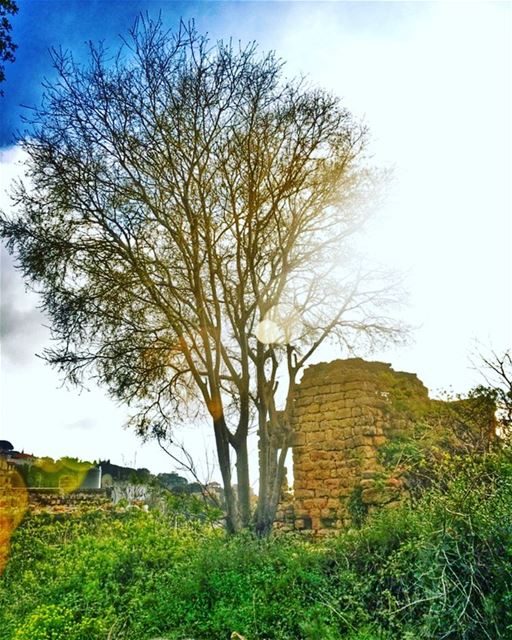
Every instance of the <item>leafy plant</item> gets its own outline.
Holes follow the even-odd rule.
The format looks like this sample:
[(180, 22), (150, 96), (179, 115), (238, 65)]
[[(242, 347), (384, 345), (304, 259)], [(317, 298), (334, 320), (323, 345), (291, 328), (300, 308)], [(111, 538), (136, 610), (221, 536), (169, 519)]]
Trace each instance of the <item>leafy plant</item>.
[(231, 637), (233, 630), (250, 640), (430, 640), (443, 637), (449, 640), (507, 640), (512, 634), (512, 457), (505, 451), (457, 459), (450, 455), (439, 463), (444, 480), (423, 493), (419, 501), (369, 515), (359, 529), (345, 530), (330, 541), (308, 541), (298, 535), (275, 535), (264, 541), (246, 533), (230, 538), (206, 521), (191, 520), (170, 511), (85, 513), (78, 515), (28, 517), (13, 535), (10, 560), (0, 581), (0, 640), (151, 640), (155, 638), (209, 640)]
[(368, 512), (368, 508), (362, 499), (362, 486), (358, 486), (350, 493), (348, 504), (348, 510), (352, 520), (353, 525), (356, 527), (361, 527), (366, 519)]
[(15, 632), (12, 640), (94, 640), (105, 633), (105, 629), (101, 621), (84, 616), (78, 621), (70, 609), (56, 605), (40, 605)]

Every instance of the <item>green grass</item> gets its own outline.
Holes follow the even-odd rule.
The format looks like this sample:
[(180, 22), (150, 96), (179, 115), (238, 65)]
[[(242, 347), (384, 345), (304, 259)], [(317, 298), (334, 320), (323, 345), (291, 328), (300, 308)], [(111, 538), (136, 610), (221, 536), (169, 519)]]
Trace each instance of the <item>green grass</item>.
[(293, 535), (279, 535), (263, 541), (246, 534), (230, 538), (207, 525), (183, 521), (176, 527), (176, 519), (157, 512), (93, 513), (76, 516), (27, 518), (13, 536), (10, 561), (0, 582), (0, 640), (149, 640), (155, 638), (209, 640), (228, 639), (235, 630), (249, 640), (431, 640), (438, 638), (469, 640), (512, 638), (512, 466), (505, 455), (493, 455), (477, 461), (456, 462), (443, 483), (443, 491), (432, 490), (414, 508), (407, 506), (381, 512), (360, 529), (344, 532), (333, 540), (314, 543)]

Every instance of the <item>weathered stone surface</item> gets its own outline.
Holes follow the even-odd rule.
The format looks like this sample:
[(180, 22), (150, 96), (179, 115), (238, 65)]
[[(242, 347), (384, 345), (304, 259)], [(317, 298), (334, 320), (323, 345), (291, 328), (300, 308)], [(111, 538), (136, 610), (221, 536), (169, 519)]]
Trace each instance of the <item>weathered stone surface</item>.
[(352, 493), (359, 487), (361, 499), (369, 508), (396, 500), (400, 493), (400, 483), (377, 483), (377, 478), (381, 469), (378, 462), (378, 449), (393, 435), (407, 429), (410, 423), (410, 412), (406, 401), (402, 413), (393, 409), (394, 399), (398, 392), (403, 396), (413, 398), (416, 403), (429, 403), (427, 390), (414, 374), (393, 371), (388, 363), (366, 362), (360, 359), (348, 359), (315, 365), (307, 368), (297, 390), (291, 422), (294, 431), (293, 444), (295, 488), (293, 502), (295, 528), (322, 534), (332, 534), (333, 529), (349, 525), (351, 521), (348, 506)]
[(293, 502), (280, 510), (285, 526), (320, 535), (331, 535), (337, 528), (351, 526), (350, 504), (354, 497), (363, 503), (369, 512), (384, 505), (388, 508), (398, 503), (403, 491), (402, 480), (398, 477), (389, 477), (379, 463), (379, 449), (392, 438), (410, 434), (415, 423), (421, 422), (428, 411), (443, 404), (429, 399), (427, 389), (414, 374), (394, 371), (388, 363), (368, 362), (356, 358), (323, 363), (308, 367), (297, 390), (290, 422), (293, 430), (293, 470), (295, 482)]

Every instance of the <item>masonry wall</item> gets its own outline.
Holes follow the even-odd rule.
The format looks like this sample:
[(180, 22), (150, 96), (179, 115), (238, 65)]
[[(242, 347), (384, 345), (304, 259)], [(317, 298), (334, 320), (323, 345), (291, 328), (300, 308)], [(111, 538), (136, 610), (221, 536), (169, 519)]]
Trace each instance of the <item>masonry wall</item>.
[(29, 509), (32, 514), (43, 513), (59, 513), (64, 512), (68, 513), (78, 511), (108, 507), (112, 504), (111, 489), (82, 489), (71, 492), (64, 492), (58, 489), (36, 489), (30, 488), (28, 491)]
[(312, 366), (307, 369), (297, 391), (292, 419), (294, 433), (293, 452), (293, 468), (294, 482), (293, 501), (284, 504), (280, 516), (296, 529), (309, 529), (320, 534), (351, 525), (354, 505), (363, 505), (366, 510), (397, 500), (400, 494), (400, 480), (390, 477), (383, 483), (378, 454), (379, 448), (391, 438), (408, 433), (419, 415), (428, 411), (430, 404), (427, 389), (414, 374), (393, 371), (390, 365), (378, 362), (367, 362), (360, 359), (348, 359)]

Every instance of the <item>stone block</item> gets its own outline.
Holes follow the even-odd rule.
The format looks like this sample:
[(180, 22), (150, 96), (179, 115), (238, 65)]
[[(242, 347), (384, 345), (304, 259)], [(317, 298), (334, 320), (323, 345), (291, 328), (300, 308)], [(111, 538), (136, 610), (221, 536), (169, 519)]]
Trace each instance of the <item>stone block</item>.
[(345, 399), (351, 400), (358, 399), (362, 397), (362, 391), (358, 390), (349, 389), (344, 392), (344, 395)]
[(337, 456), (337, 452), (338, 452), (344, 448), (343, 445), (343, 441), (337, 441), (333, 439), (329, 440), (326, 440), (323, 446), (324, 450), (332, 453)]
[(313, 396), (317, 393), (317, 389), (316, 385), (310, 386), (305, 385), (301, 385), (301, 386), (298, 393), (300, 398), (306, 398), (312, 396)]
[(319, 392), (314, 397), (314, 402), (317, 402), (319, 405), (324, 406), (328, 403), (333, 402), (337, 402), (343, 399), (336, 394), (331, 393), (328, 386), (322, 388), (317, 390)]
[(296, 447), (303, 446), (306, 442), (306, 435), (307, 434), (303, 433), (298, 432), (300, 433), (295, 433), (292, 435), (291, 444), (292, 447)]
[(298, 500), (301, 500), (315, 497), (315, 491), (314, 491), (310, 489), (301, 489), (295, 488), (294, 491), (294, 498)]
[(376, 451), (374, 447), (365, 444), (357, 449), (362, 458), (366, 459), (367, 460), (371, 460), (376, 459)]
[(374, 385), (364, 380), (356, 380), (345, 383), (345, 387), (346, 391), (355, 391), (362, 392), (374, 388)]
[(304, 404), (298, 407), (294, 410), (294, 414), (299, 420), (303, 420), (306, 416), (313, 416), (318, 417), (320, 409), (317, 403), (311, 403), (307, 404)]
[(348, 407), (344, 406), (346, 407), (341, 407), (335, 410), (333, 414), (328, 417), (331, 419), (336, 419), (351, 418), (352, 414), (353, 408)]
[(303, 433), (312, 433), (318, 431), (320, 427), (319, 423), (315, 420), (304, 420), (299, 423), (298, 430)]
[(333, 471), (338, 475), (330, 477), (324, 480), (324, 486), (329, 489), (333, 489), (334, 488), (338, 489), (340, 484), (338, 477), (340, 473), (339, 469), (331, 469), (331, 474)]
[(311, 432), (306, 433), (306, 441), (308, 445), (317, 445), (320, 449), (322, 446), (325, 441), (325, 433), (321, 430)]
[(331, 394), (336, 394), (340, 397), (345, 397), (346, 393), (344, 384), (339, 383), (334, 383), (329, 385), (329, 389)]
[(316, 468), (312, 473), (312, 477), (316, 480), (324, 480), (330, 478), (330, 474), (331, 470), (328, 468)]
[(373, 488), (364, 489), (361, 494), (361, 498), (362, 502), (366, 504), (379, 505), (383, 505), (393, 501), (397, 499), (399, 495), (397, 491), (382, 487), (379, 486), (377, 487), (374, 486)]
[(373, 436), (377, 435), (377, 429), (374, 425), (368, 424), (367, 425), (362, 427), (362, 432), (364, 436)]

